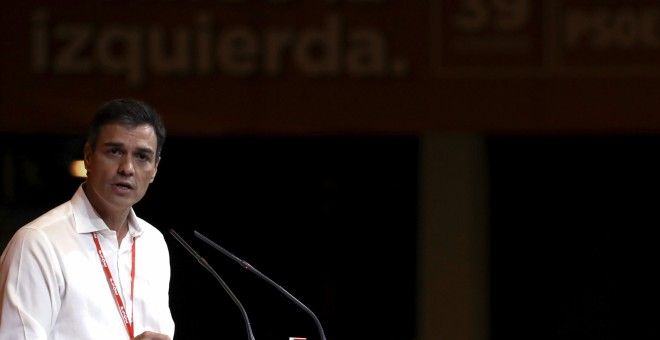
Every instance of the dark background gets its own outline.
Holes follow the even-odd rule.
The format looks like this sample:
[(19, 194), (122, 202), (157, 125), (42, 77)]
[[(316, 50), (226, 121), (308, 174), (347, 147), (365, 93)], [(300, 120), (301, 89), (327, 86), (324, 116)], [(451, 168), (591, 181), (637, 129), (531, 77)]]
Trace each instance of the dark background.
[[(319, 318), (328, 339), (414, 339), (416, 314), (416, 253), (419, 138), (410, 136), (341, 137), (299, 138), (170, 138), (166, 143), (157, 178), (146, 197), (134, 209), (162, 230), (170, 247), (172, 267), (171, 302), (179, 340), (212, 337), (240, 339), (246, 336), (242, 314), (218, 281), (167, 232), (173, 228), (207, 260), (246, 308), (256, 339), (285, 339), (290, 336), (319, 337), (313, 318), (269, 284), (192, 235), (197, 230), (263, 273), (304, 303)], [(620, 339), (630, 336), (657, 337), (658, 293), (657, 265), (659, 165), (656, 155), (660, 142), (658, 136), (490, 136), (486, 138), (490, 184), (490, 307), (491, 339), (529, 338), (540, 339)], [(3, 167), (3, 179), (13, 177), (14, 196), (3, 196), (2, 223), (3, 239), (24, 222), (69, 198), (81, 180), (68, 177), (68, 160), (77, 157), (83, 143), (77, 137), (3, 135), (1, 151), (14, 167)]]
[[(292, 335), (316, 340), (319, 336), (312, 318), (269, 284), (193, 236), (193, 230), (197, 230), (278, 283), (314, 312), (322, 324), (328, 338), (341, 339), (361, 338), (410, 339), (414, 336), (414, 320), (416, 209), (416, 156), (417, 140), (413, 138), (326, 137), (322, 138), (242, 138), (227, 140), (199, 139), (177, 139), (168, 144), (158, 174), (158, 183), (139, 211), (150, 216), (156, 225), (174, 229), (192, 245), (216, 270), (244, 305), (257, 339), (287, 339)], [(191, 340), (215, 334), (232, 339), (244, 337), (245, 329), (238, 309), (214, 278), (180, 245), (170, 241), (173, 261), (172, 301), (179, 332)]]
[(660, 255), (658, 250), (660, 193), (659, 163), (660, 138), (652, 135), (620, 136), (599, 136), (534, 136), (502, 137), (489, 139), (491, 182), (491, 313), (492, 339), (526, 338), (541, 339), (609, 339), (656, 338), (660, 333), (655, 325), (660, 315), (657, 308), (660, 298), (657, 274)]

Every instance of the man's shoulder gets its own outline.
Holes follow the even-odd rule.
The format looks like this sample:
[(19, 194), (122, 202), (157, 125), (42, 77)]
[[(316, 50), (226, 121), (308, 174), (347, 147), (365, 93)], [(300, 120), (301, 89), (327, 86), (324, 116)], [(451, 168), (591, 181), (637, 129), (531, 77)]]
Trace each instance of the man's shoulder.
[(70, 233), (66, 231), (73, 225), (73, 221), (70, 204), (64, 203), (44, 213), (16, 230), (8, 243), (8, 247), (13, 244), (15, 249), (30, 249), (34, 250), (39, 249), (50, 249), (53, 247), (57, 247), (65, 243), (63, 241), (69, 237)]
[(59, 226), (63, 223), (71, 223), (73, 215), (71, 201), (67, 201), (49, 210), (21, 227), (21, 229), (29, 229), (47, 231), (52, 228)]

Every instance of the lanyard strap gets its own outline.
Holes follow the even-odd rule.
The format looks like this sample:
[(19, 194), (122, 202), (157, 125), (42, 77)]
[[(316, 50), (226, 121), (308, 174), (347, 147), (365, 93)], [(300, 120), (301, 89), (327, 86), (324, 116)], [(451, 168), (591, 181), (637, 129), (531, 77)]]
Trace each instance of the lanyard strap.
[[(102, 251), (96, 232), (93, 232), (92, 234), (99, 256), (102, 265), (109, 284), (110, 288), (114, 295), (119, 311), (121, 317), (125, 325), (131, 340), (134, 338), (133, 317), (133, 311), (131, 316), (131, 320), (128, 318), (124, 304), (117, 288)], [(131, 304), (133, 306), (135, 269), (135, 257), (136, 239), (133, 237), (132, 250), (132, 258), (131, 281)]]

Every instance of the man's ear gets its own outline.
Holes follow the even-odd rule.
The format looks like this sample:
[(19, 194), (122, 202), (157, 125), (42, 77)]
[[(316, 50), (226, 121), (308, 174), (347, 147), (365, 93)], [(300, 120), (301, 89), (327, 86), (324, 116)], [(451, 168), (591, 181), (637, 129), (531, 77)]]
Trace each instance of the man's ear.
[(153, 183), (154, 179), (155, 179), (159, 163), (160, 163), (161, 157), (158, 157), (155, 163), (154, 171), (153, 172), (150, 181), (150, 183)]
[(84, 163), (86, 169), (89, 170), (89, 167), (91, 160), (92, 149), (90, 144), (87, 141), (84, 146), (84, 153), (83, 157)]

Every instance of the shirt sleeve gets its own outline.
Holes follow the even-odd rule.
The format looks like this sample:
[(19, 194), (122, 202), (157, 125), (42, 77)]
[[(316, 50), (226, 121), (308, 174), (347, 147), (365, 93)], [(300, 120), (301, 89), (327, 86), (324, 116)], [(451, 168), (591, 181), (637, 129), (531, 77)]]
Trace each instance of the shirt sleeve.
[(18, 230), (7, 245), (0, 259), (0, 340), (36, 340), (47, 339), (61, 304), (60, 297), (60, 286), (57, 274), (59, 265), (54, 259), (54, 253), (47, 238), (41, 231), (25, 227)]

